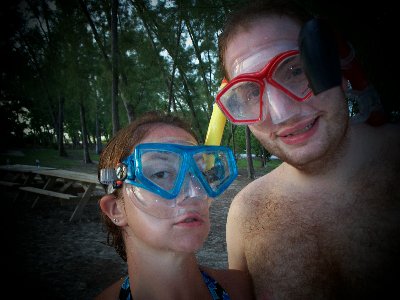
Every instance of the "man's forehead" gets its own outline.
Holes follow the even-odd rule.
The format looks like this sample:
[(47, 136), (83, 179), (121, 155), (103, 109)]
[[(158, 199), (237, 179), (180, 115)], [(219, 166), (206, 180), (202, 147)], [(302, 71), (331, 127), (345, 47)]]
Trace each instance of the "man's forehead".
[[(263, 57), (261, 62), (256, 58), (257, 64), (266, 64), (272, 58), (282, 52), (293, 49), (297, 49), (297, 44), (298, 36), (301, 26), (294, 20), (286, 16), (271, 16), (258, 18), (236, 32), (227, 45), (224, 62), (230, 78), (232, 78), (243, 72), (239, 70), (245, 70), (245, 72), (253, 72), (256, 70), (247, 67), (253, 65), (254, 61), (252, 57), (262, 51), (264, 53), (257, 58)], [(259, 69), (263, 67), (262, 65)]]
[(264, 46), (253, 49), (245, 56), (239, 57), (234, 60), (232, 65), (229, 70), (230, 78), (233, 78), (241, 74), (246, 73), (255, 72), (260, 70), (274, 57), (283, 52), (290, 50), (298, 49), (297, 43), (292, 41), (287, 41), (283, 42), (281, 41), (278, 43), (271, 43), (267, 46)]

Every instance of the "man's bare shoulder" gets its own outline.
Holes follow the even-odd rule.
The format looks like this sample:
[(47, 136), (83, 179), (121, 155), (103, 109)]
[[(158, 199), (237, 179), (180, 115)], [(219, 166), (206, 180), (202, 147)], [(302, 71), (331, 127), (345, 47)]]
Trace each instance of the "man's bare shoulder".
[(399, 161), (400, 159), (400, 123), (395, 123), (397, 124), (388, 124), (384, 126), (380, 129), (383, 133), (379, 132), (378, 136), (381, 136), (381, 145), (382, 154), (387, 154), (387, 159), (394, 161)]
[(380, 140), (383, 142), (388, 140), (400, 142), (400, 123), (387, 123), (380, 126), (373, 127), (375, 126), (371, 126), (364, 124), (357, 124), (352, 127), (359, 137), (362, 137), (368, 140), (372, 139), (373, 141)]
[(391, 160), (400, 158), (399, 151), (400, 153), (400, 123), (389, 123), (379, 126), (375, 127), (367, 125), (361, 125), (353, 127), (354, 131), (354, 136), (359, 142), (359, 147), (363, 148), (365, 152), (368, 150), (370, 156), (376, 156), (382, 159), (387, 160)]
[(400, 123), (396, 123), (394, 124), (388, 124), (384, 126), (382, 126), (381, 131), (384, 133), (383, 136), (386, 141), (390, 141), (395, 142), (397, 146), (400, 146)]
[(285, 167), (283, 163), (272, 171), (261, 177), (256, 179), (243, 188), (234, 198), (231, 204), (230, 210), (232, 214), (236, 211), (238, 211), (238, 215), (244, 217), (248, 214), (252, 214), (256, 210), (258, 206), (264, 203), (269, 199), (268, 195), (271, 195), (276, 189), (277, 185), (281, 183), (284, 177), (283, 174)]

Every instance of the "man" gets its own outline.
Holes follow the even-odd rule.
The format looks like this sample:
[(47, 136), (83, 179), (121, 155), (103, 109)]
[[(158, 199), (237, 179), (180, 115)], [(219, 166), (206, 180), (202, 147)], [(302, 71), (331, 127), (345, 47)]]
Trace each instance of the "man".
[(347, 82), (342, 76), (335, 39), (325, 24), (302, 13), (294, 6), (275, 1), (260, 7), (250, 7), (231, 16), (220, 39), (220, 55), (229, 84), (217, 95), (217, 104), (232, 123), (248, 125), (254, 135), (269, 152), (279, 157), (283, 162), (278, 168), (251, 183), (235, 196), (230, 208), (227, 223), (228, 267), (235, 269), (248, 270), (252, 276), (257, 299), (384, 299), (386, 295), (399, 295), (400, 277), (400, 129), (398, 125), (388, 124), (372, 126), (365, 123), (351, 124), (344, 90)]

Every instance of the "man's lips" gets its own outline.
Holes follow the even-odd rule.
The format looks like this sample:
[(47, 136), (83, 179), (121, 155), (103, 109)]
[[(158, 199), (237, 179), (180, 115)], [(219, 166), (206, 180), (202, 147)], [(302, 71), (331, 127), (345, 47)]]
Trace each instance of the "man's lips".
[(317, 126), (319, 118), (308, 119), (297, 123), (296, 124), (277, 133), (277, 137), (281, 139), (284, 143), (289, 144), (294, 144), (301, 143), (305, 141), (314, 134), (318, 126)]

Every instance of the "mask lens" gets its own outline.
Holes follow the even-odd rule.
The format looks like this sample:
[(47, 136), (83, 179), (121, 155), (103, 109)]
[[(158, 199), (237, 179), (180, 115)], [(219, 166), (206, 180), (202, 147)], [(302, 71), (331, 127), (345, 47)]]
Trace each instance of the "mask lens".
[(176, 153), (167, 151), (153, 150), (145, 150), (140, 157), (140, 162), (141, 173), (144, 179), (145, 179), (159, 188), (168, 192), (172, 191), (174, 189), (179, 173), (182, 163), (182, 157)]
[(241, 123), (244, 121), (258, 121), (261, 117), (261, 111), (260, 109), (262, 101), (261, 100), (261, 95), (263, 90), (260, 84), (256, 81), (247, 80), (243, 80), (235, 83), (219, 97), (218, 101), (228, 115), (230, 120), (234, 123)]
[(196, 161), (196, 165), (202, 175), (203, 181), (206, 186), (215, 194), (219, 194), (223, 192), (236, 176), (234, 170), (229, 163), (229, 158), (226, 152), (220, 151), (212, 151), (204, 153), (198, 153), (194, 155), (194, 160)]
[(307, 98), (311, 91), (308, 80), (304, 71), (300, 57), (297, 53), (296, 55), (288, 56), (278, 63), (277, 63), (275, 68), (271, 70), (272, 78), (268, 81), (272, 84), (279, 88), (284, 92), (296, 100), (299, 101), (305, 100)]

